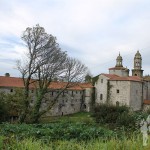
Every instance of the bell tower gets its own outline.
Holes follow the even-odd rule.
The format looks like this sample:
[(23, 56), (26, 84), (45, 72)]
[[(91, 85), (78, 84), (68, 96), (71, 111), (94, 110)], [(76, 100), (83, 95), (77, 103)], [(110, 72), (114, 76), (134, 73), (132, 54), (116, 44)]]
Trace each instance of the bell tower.
[(122, 62), (123, 59), (122, 58), (120, 55), (120, 52), (119, 55), (116, 60), (116, 66), (114, 67), (123, 67)]
[(134, 60), (134, 69), (132, 69), (132, 76), (136, 76), (143, 77), (143, 70), (141, 69), (142, 67), (142, 58), (140, 52), (139, 54), (139, 49), (135, 55)]

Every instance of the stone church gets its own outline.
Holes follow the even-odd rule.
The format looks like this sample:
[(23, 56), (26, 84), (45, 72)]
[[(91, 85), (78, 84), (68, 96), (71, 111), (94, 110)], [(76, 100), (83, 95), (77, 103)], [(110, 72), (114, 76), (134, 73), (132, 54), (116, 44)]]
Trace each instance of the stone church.
[(103, 73), (97, 76), (97, 80), (94, 85), (95, 89), (95, 95), (96, 99), (95, 100), (96, 104), (105, 103), (110, 103), (114, 105), (125, 105), (129, 106), (132, 110), (136, 111), (139, 110), (146, 109), (149, 107), (150, 101), (150, 84), (149, 80), (144, 78), (143, 76), (142, 63), (142, 59), (141, 55), (138, 50), (134, 58), (134, 67), (132, 70), (132, 76), (129, 76), (129, 69), (124, 67), (123, 66), (123, 60), (120, 54), (120, 53), (116, 60), (116, 64), (115, 67), (109, 68), (109, 74), (105, 74)]

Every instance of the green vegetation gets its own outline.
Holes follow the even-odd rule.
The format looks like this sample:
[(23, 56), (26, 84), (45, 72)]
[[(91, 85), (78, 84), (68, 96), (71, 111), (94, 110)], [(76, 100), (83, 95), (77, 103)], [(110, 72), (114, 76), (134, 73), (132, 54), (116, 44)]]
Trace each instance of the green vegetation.
[[(15, 150), (55, 150), (149, 150), (150, 148), (150, 142), (147, 143), (149, 144), (145, 147), (142, 146), (142, 137), (140, 136), (135, 136), (130, 139), (123, 138), (125, 139), (121, 140), (117, 139), (105, 140), (105, 141), (101, 139), (93, 139), (87, 142), (85, 141), (78, 141), (80, 142), (73, 140), (68, 141), (64, 140), (58, 140), (53, 142), (49, 141), (50, 142), (46, 144), (41, 140), (37, 140), (33, 138), (30, 138), (22, 140), (19, 142), (13, 139), (9, 141), (8, 140), (7, 138), (0, 138), (0, 144), (3, 143), (5, 144), (1, 145), (0, 146), (0, 147), (4, 149)], [(9, 142), (9, 145), (4, 143)]]
[(130, 130), (135, 131), (138, 129), (139, 129), (139, 123), (141, 120), (142, 119), (147, 117), (148, 115), (148, 113), (138, 112), (132, 112), (128, 107), (124, 106), (117, 106), (104, 104), (98, 105), (100, 106), (95, 107), (93, 117), (94, 117), (96, 122), (101, 125), (106, 125), (111, 128), (122, 127), (128, 131)]
[[(0, 124), (0, 149), (19, 150), (25, 150), (23, 149), (32, 150), (77, 150), (111, 150), (150, 150), (150, 140), (148, 141), (148, 145), (145, 147), (143, 147), (142, 135), (139, 128), (138, 123), (135, 129), (135, 120), (139, 123), (138, 121), (142, 118), (146, 118), (147, 114), (139, 112), (131, 113), (129, 109), (125, 106), (121, 107), (116, 107), (108, 105), (100, 109), (101, 106), (95, 108), (94, 114), (82, 112), (71, 115), (59, 117), (55, 117), (45, 118), (42, 119), (40, 124), (12, 124), (6, 123)], [(131, 121), (130, 117), (133, 119)]]
[(78, 123), (78, 122), (81, 123), (85, 123), (90, 124), (95, 122), (93, 117), (91, 117), (92, 113), (86, 112), (80, 112), (78, 113), (73, 114), (62, 116), (57, 116), (47, 117), (41, 118), (40, 122), (45, 123), (63, 122)]

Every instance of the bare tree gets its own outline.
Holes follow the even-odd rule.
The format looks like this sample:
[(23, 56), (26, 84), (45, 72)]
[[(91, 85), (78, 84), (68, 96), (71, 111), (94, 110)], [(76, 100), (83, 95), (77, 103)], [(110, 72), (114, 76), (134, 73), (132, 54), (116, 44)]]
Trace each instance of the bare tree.
[[(24, 85), (25, 88), (24, 93), (24, 108), (20, 117), (20, 122), (24, 122), (29, 111), (31, 113), (28, 115), (32, 121), (33, 122), (37, 122), (40, 117), (45, 113), (50, 110), (55, 103), (56, 103), (59, 96), (65, 89), (72, 85), (81, 81), (84, 77), (86, 73), (87, 68), (79, 61), (75, 59), (71, 58), (68, 57), (66, 53), (61, 50), (56, 42), (56, 38), (46, 33), (44, 28), (39, 26), (40, 25), (36, 25), (36, 27), (31, 28), (27, 28), (24, 32), (22, 38), (24, 41), (26, 45), (28, 50), (24, 64), (21, 63), (21, 61), (18, 61), (17, 66), (18, 70), (21, 72)], [(48, 107), (45, 110), (41, 111), (40, 110), (42, 103), (42, 101), (46, 93), (49, 92), (49, 87), (54, 78), (58, 78), (60, 80), (65, 80), (66, 82), (65, 86), (61, 88), (61, 90), (53, 101), (49, 103)], [(32, 87), (34, 82), (35, 84), (36, 93), (34, 103), (31, 110), (30, 105), (30, 97), (29, 90), (32, 84)]]

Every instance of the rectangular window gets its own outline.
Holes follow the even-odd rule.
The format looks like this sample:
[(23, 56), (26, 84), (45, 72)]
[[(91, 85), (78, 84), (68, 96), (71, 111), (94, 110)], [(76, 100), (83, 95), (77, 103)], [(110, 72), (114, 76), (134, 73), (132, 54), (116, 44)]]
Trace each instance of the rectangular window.
[(13, 89), (10, 89), (10, 92), (13, 92)]
[(53, 97), (54, 94), (52, 90), (51, 94)]
[(119, 93), (120, 92), (118, 88), (116, 92)]
[(100, 100), (103, 100), (103, 94), (100, 94)]
[(101, 79), (101, 83), (103, 83), (103, 79)]
[(73, 90), (72, 92), (72, 97), (73, 95)]

